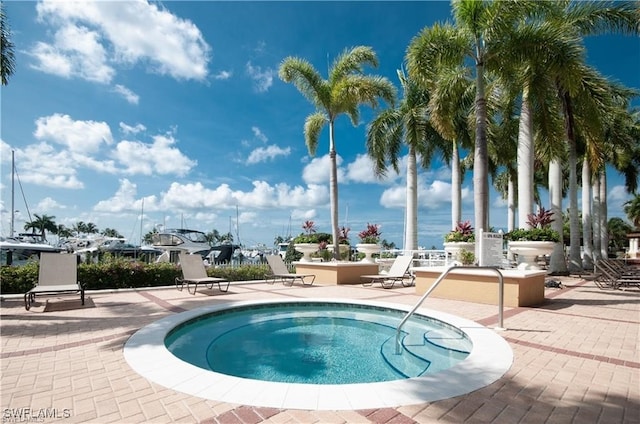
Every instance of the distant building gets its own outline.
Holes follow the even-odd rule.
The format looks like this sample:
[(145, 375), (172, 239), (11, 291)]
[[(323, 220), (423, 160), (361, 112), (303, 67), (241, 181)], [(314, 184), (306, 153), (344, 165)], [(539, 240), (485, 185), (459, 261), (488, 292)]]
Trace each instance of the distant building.
[(626, 235), (629, 240), (629, 247), (627, 253), (629, 258), (633, 259), (640, 258), (640, 232), (633, 232)]

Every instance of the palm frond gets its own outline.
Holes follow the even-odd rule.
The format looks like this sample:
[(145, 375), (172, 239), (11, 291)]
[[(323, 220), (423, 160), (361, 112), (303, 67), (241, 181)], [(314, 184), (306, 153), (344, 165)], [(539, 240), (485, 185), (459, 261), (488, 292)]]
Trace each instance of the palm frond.
[(323, 112), (319, 111), (310, 115), (306, 118), (304, 126), (304, 130), (305, 142), (310, 155), (314, 156), (316, 151), (318, 142), (319, 136), (324, 126), (328, 121), (327, 115)]

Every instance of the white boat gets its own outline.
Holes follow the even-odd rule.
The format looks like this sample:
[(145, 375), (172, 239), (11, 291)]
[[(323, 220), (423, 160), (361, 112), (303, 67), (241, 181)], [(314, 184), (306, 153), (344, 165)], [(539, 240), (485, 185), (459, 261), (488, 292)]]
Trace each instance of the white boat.
[(59, 248), (46, 243), (37, 242), (38, 235), (32, 239), (21, 235), (11, 238), (0, 238), (0, 264), (5, 265), (22, 265), (26, 263), (30, 260), (38, 260), (40, 252), (61, 252)]
[(182, 251), (191, 254), (200, 254), (204, 257), (210, 252), (211, 246), (206, 238), (205, 233), (196, 230), (182, 229), (168, 229), (160, 232), (152, 234), (152, 246), (166, 251)]

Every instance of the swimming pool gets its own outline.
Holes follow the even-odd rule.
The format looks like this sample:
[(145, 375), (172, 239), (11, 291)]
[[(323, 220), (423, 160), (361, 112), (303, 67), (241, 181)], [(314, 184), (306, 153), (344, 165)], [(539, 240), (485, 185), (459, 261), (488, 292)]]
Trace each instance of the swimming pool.
[(379, 382), (415, 377), (444, 370), (467, 357), (473, 345), (463, 331), (437, 320), (417, 315), (406, 323), (402, 336), (403, 355), (396, 355), (395, 342), (396, 329), (405, 313), (394, 309), (332, 302), (281, 303), (257, 307), (253, 306), (237, 308), (207, 314), (185, 322), (170, 331), (165, 340), (166, 347), (180, 359), (204, 369), (238, 377), (277, 382), (312, 384), (346, 384)]
[(428, 320), (437, 320), (462, 332), (468, 339), (471, 350), (465, 358), (445, 369), (415, 377), (368, 383), (322, 384), (258, 380), (228, 375), (185, 362), (169, 351), (164, 342), (187, 322), (210, 315), (228, 313), (230, 308), (244, 308), (249, 316), (261, 309), (277, 307), (282, 304), (316, 305), (321, 308), (329, 304), (358, 305), (363, 308), (386, 310), (391, 316), (409, 310), (409, 306), (380, 302), (344, 299), (301, 299), (297, 300), (285, 300), (231, 302), (196, 309), (164, 318), (141, 329), (127, 341), (124, 351), (125, 359), (134, 370), (149, 380), (177, 391), (212, 400), (249, 405), (293, 409), (333, 410), (391, 407), (428, 402), (465, 394), (490, 384), (502, 376), (510, 367), (513, 360), (513, 354), (508, 344), (492, 330), (466, 319), (424, 308), (418, 309), (417, 313)]

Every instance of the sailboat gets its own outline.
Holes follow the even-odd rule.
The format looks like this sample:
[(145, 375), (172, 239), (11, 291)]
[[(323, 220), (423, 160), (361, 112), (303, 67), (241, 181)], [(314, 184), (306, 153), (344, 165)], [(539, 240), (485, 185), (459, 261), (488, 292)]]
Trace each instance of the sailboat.
[(23, 233), (15, 235), (14, 225), (15, 217), (15, 207), (14, 203), (15, 195), (15, 177), (16, 173), (14, 153), (12, 149), (12, 174), (11, 197), (11, 211), (10, 234), (8, 238), (0, 237), (0, 264), (7, 265), (18, 265), (23, 264), (32, 259), (37, 258), (41, 252), (60, 252), (61, 249), (46, 243), (41, 235), (33, 233)]

